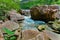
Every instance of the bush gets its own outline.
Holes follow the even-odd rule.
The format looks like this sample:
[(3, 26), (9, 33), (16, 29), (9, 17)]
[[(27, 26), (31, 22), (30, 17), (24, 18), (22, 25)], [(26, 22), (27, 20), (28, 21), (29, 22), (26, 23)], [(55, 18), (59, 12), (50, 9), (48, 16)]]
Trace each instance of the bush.
[(19, 2), (21, 1), (17, 0), (18, 1), (10, 0), (0, 0), (0, 9), (9, 10), (13, 9), (17, 10), (21, 9), (20, 8)]
[(14, 9), (18, 11), (20, 8), (20, 1), (18, 0), (0, 0), (0, 20), (3, 20), (7, 17), (5, 15), (7, 11), (10, 11), (8, 10)]

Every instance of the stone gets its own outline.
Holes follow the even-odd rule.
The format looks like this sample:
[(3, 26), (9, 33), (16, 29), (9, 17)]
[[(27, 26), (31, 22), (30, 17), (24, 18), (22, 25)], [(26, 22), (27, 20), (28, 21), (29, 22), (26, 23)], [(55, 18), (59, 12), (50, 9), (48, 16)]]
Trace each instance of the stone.
[(2, 32), (1, 31), (0, 29), (0, 40), (4, 40), (4, 37)]
[(40, 33), (34, 30), (26, 30), (22, 32), (22, 38), (23, 36), (22, 40), (26, 40), (31, 39), (35, 37)]
[(18, 11), (21, 15), (30, 16), (30, 9), (22, 9)]
[(9, 21), (7, 21), (3, 23), (2, 26), (3, 27), (5, 27), (12, 31), (18, 29), (19, 28), (19, 24), (15, 22)]
[(22, 33), (22, 40), (48, 40), (49, 39), (45, 32), (41, 32), (34, 30), (24, 30)]
[(11, 21), (15, 21), (15, 22), (19, 20), (23, 20), (24, 18), (25, 17), (20, 14), (16, 12), (18, 11), (14, 10), (12, 10), (8, 12), (10, 14), (8, 14), (10, 17)]
[(31, 14), (31, 18), (35, 20), (41, 20), (46, 22), (50, 21), (54, 21), (56, 19), (56, 15), (58, 10), (58, 7), (53, 5), (47, 6), (43, 5), (45, 6), (36, 6), (31, 8), (30, 10)]

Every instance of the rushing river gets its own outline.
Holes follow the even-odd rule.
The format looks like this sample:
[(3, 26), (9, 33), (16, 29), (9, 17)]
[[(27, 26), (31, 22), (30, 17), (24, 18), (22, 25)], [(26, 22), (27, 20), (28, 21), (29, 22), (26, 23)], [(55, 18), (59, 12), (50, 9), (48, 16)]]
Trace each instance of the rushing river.
[(45, 22), (41, 21), (35, 21), (30, 18), (25, 16), (25, 19), (22, 24), (23, 30), (32, 29), (37, 30), (37, 28), (36, 27), (41, 24), (45, 24)]
[[(29, 30), (29, 29), (33, 30), (37, 30), (38, 25), (42, 25), (40, 24), (44, 25), (46, 23), (42, 21), (35, 21), (30, 18), (25, 16), (25, 20), (23, 21), (22, 26), (23, 27), (22, 30)], [(48, 27), (46, 31), (45, 31), (49, 38), (51, 38), (53, 40), (58, 40), (56, 39), (60, 40), (60, 34), (55, 33), (50, 30), (52, 29)], [(42, 34), (42, 36), (43, 36), (43, 35)]]

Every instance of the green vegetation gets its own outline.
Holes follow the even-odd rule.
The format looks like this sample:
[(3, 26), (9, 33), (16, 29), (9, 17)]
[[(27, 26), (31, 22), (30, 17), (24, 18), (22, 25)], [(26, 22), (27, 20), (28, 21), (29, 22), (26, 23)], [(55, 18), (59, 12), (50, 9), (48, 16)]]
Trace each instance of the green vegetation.
[(17, 10), (20, 9), (20, 4), (19, 6), (20, 1), (18, 0), (17, 1), (11, 0), (0, 0), (0, 9), (8, 10), (13, 9)]
[(0, 0), (0, 20), (5, 20), (6, 18), (6, 16), (5, 15), (8, 10), (14, 9), (18, 11), (20, 8), (20, 1), (18, 0)]
[(4, 27), (3, 30), (6, 34), (4, 34), (4, 39), (7, 40), (16, 40), (17, 37), (13, 34), (16, 32), (13, 32), (8, 29)]
[(60, 0), (27, 0), (29, 1), (24, 1), (19, 4), (21, 4), (21, 8), (26, 9), (28, 9), (34, 6), (39, 5), (49, 5), (56, 4), (60, 4)]

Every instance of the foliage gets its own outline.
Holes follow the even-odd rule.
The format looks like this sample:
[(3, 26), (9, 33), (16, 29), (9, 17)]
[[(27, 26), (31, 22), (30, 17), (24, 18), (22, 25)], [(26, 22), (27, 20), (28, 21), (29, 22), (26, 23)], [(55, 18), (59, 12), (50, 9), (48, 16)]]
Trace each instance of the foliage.
[(3, 20), (3, 22), (6, 18), (4, 10), (1, 9), (0, 12), (0, 20)]
[(30, 0), (32, 1), (28, 0), (28, 1), (23, 2), (25, 1), (21, 2), (21, 8), (26, 9), (28, 9), (34, 6), (39, 5), (49, 5), (56, 4), (60, 4), (60, 0)]
[(2, 20), (6, 19), (6, 16), (3, 14), (6, 14), (7, 11), (12, 9), (19, 10), (20, 8), (20, 1), (18, 0), (0, 0), (0, 20)]
[[(4, 10), (16, 9), (17, 11), (20, 8), (19, 2), (21, 1), (17, 0), (17, 2), (13, 0), (0, 0), (0, 9), (4, 9)], [(18, 3), (17, 3), (18, 2)]]

